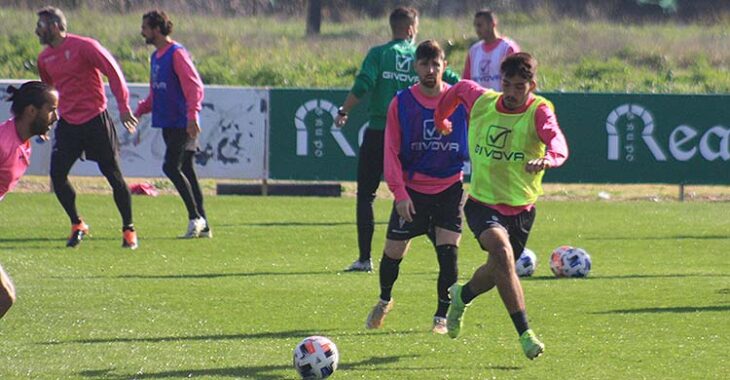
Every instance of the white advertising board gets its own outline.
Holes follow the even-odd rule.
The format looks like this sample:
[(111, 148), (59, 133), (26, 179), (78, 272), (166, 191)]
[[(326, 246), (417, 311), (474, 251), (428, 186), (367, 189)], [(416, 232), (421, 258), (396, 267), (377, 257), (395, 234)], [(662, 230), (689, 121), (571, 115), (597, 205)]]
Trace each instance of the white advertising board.
[[(265, 179), (266, 131), (268, 123), (268, 90), (248, 88), (213, 86), (206, 86), (204, 100), (200, 118), (202, 132), (199, 142), (200, 149), (195, 158), (197, 175), (202, 178)], [(162, 170), (165, 147), (159, 128), (151, 128), (151, 114), (144, 115), (140, 120), (137, 133), (133, 135), (128, 134), (120, 122), (116, 102), (107, 85), (108, 110), (115, 122), (120, 142), (120, 160), (123, 174), (128, 177), (164, 177)], [(53, 136), (51, 131), (51, 141), (44, 142), (38, 138), (33, 138), (33, 153), (27, 174), (43, 175), (48, 174)], [(70, 174), (84, 176), (96, 176), (101, 175), (95, 162), (78, 160)], [(130, 106), (135, 109), (138, 102), (149, 94), (149, 86), (145, 84), (130, 84)], [(4, 102), (0, 107), (0, 122), (10, 118), (10, 102)], [(2, 80), (0, 84), (0, 93), (4, 96), (6, 87), (11, 84), (18, 86), (25, 81)]]

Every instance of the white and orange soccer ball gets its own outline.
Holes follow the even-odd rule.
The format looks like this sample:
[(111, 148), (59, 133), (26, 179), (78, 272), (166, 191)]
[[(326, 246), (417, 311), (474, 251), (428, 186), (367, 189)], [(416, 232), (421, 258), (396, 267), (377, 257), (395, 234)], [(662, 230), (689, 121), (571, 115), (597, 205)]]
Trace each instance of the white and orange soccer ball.
[(339, 353), (335, 344), (328, 338), (321, 336), (310, 336), (301, 341), (295, 348), (293, 354), (293, 364), (295, 369), (302, 379), (323, 379), (327, 378), (333, 374), (337, 368), (339, 357)]
[(563, 254), (573, 248), (572, 246), (564, 245), (557, 248), (552, 252), (550, 260), (550, 268), (553, 274), (557, 277), (561, 277), (565, 276), (563, 269), (563, 263), (562, 258)]
[(558, 277), (587, 277), (592, 267), (592, 262), (589, 254), (584, 249), (567, 246), (562, 246), (555, 249), (552, 253), (550, 263), (551, 271)]

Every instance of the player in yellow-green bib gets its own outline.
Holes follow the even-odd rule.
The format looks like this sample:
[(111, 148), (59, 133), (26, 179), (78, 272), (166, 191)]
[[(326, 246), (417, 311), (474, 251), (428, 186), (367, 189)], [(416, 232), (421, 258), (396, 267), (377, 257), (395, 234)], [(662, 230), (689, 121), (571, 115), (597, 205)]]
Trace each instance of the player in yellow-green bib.
[[(415, 56), (416, 46), (414, 42), (418, 31), (418, 11), (410, 7), (398, 7), (391, 12), (389, 19), (392, 35), (392, 40), (384, 44), (372, 47), (368, 52), (356, 77), (351, 89), (339, 110), (334, 124), (342, 128), (347, 122), (349, 113), (367, 94), (369, 98), (369, 124), (365, 131), (358, 155), (357, 180), (356, 215), (359, 253), (357, 259), (345, 270), (351, 272), (372, 272), (371, 250), (375, 224), (374, 219), (373, 203), (384, 172), (384, 132), (389, 104), (398, 91), (405, 89), (419, 81), (415, 68)], [(447, 67), (443, 75), (444, 81), (450, 84), (457, 83), (460, 77)]]
[(472, 166), (471, 185), (464, 212), (468, 224), (483, 249), (488, 252), (487, 262), (476, 270), (469, 282), (463, 285), (457, 283), (450, 287), (451, 306), (447, 315), (448, 334), (453, 338), (458, 337), (463, 323), (464, 312), (474, 298), (496, 287), (517, 331), (523, 351), (530, 360), (544, 353), (544, 345), (537, 337), (528, 324), (523, 291), (515, 269), (515, 261), (524, 249), (535, 218), (535, 202), (542, 193), (541, 181), (545, 170), (562, 165), (568, 156), (568, 148), (563, 134), (557, 122), (552, 103), (543, 97), (535, 95), (537, 62), (529, 53), (518, 53), (506, 58), (500, 66), (503, 92), (499, 93), (484, 89), (474, 82), (465, 80), (450, 88), (442, 98), (434, 115), (436, 127), (443, 134), (451, 133), (451, 124), (446, 118), (462, 103), (470, 113), (468, 137), (469, 153)]

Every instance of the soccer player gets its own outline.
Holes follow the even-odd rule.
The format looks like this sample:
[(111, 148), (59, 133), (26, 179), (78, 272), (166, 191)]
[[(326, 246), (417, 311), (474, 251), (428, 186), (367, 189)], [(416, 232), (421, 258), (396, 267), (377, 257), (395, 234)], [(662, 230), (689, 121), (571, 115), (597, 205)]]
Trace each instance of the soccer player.
[[(418, 10), (407, 7), (398, 7), (391, 12), (389, 19), (392, 36), (392, 40), (384, 44), (373, 47), (368, 52), (352, 87), (339, 111), (334, 123), (341, 128), (347, 122), (348, 114), (366, 94), (370, 93), (369, 106), (369, 125), (365, 132), (358, 158), (356, 212), (359, 256), (346, 271), (372, 272), (371, 249), (372, 239), (374, 232), (374, 218), (373, 205), (383, 172), (383, 159), (384, 131), (388, 106), (396, 92), (414, 84), (418, 78), (413, 67), (415, 48), (414, 40), (418, 31)], [(448, 68), (444, 74), (446, 82), (456, 83), (460, 78)]]
[(12, 282), (9, 277), (4, 270), (0, 264), (0, 319), (4, 316), (16, 300), (15, 290)]
[(476, 12), (474, 18), (474, 25), (475, 31), (480, 40), (472, 45), (468, 51), (462, 76), (463, 79), (470, 79), (478, 83), (483, 87), (497, 91), (501, 91), (501, 83), (500, 64), (506, 57), (520, 51), (519, 47), (515, 42), (508, 38), (501, 36), (497, 29), (498, 21), (496, 14), (490, 10), (483, 9)]
[(138, 243), (132, 217), (131, 195), (119, 166), (119, 142), (113, 122), (108, 112), (102, 74), (108, 78), (111, 89), (116, 99), (123, 124), (129, 133), (135, 133), (137, 122), (128, 104), (129, 92), (121, 70), (109, 52), (93, 39), (68, 33), (66, 19), (62, 11), (53, 7), (45, 7), (37, 12), (38, 19), (35, 31), (42, 45), (48, 45), (38, 56), (38, 69), (42, 81), (56, 87), (59, 92), (59, 111), (60, 117), (55, 130), (55, 139), (51, 156), (50, 175), (55, 193), (73, 225), (66, 246), (75, 248), (89, 232), (89, 227), (78, 214), (75, 200), (76, 194), (68, 179), (68, 174), (75, 161), (83, 156), (97, 162), (99, 168), (113, 189), (114, 200), (122, 219), (122, 248), (137, 249)]
[[(10, 190), (12, 190), (27, 169), (30, 163), (31, 149), (30, 141), (31, 136), (45, 136), (53, 123), (57, 120), (58, 94), (53, 88), (43, 82), (35, 81), (25, 82), (20, 88), (9, 86), (7, 90), (10, 94), (12, 118), (0, 124), (0, 202)], [(0, 264), (0, 319), (4, 316), (16, 300), (14, 286)]]
[(7, 90), (11, 95), (8, 99), (11, 103), (12, 118), (0, 124), (0, 200), (13, 189), (30, 164), (31, 149), (30, 138), (34, 136), (45, 136), (53, 123), (57, 121), (58, 93), (50, 86), (40, 81), (31, 81), (25, 83), (18, 88), (10, 85)]
[(515, 261), (524, 248), (535, 218), (535, 203), (542, 191), (541, 183), (545, 170), (562, 165), (569, 155), (565, 138), (558, 124), (552, 105), (547, 99), (533, 94), (536, 87), (537, 62), (529, 53), (518, 53), (506, 58), (501, 67), (503, 93), (490, 91), (469, 80), (462, 81), (450, 88), (440, 102), (435, 112), (436, 127), (445, 134), (452, 130), (446, 117), (461, 105), (465, 105), (470, 114), (468, 140), (472, 171), (470, 191), (464, 210), (468, 225), (482, 248), (489, 253), (487, 262), (476, 270), (469, 282), (463, 285), (455, 284), (449, 288), (451, 304), (447, 317), (448, 333), (454, 339), (461, 333), (464, 313), (474, 298), (496, 287), (517, 331), (523, 351), (530, 360), (538, 357), (544, 350), (544, 345), (529, 327), (522, 287), (515, 270)]
[(438, 305), (434, 316), (432, 331), (438, 334), (447, 334), (446, 315), (450, 303), (448, 289), (457, 279), (457, 254), (462, 222), (461, 213), (463, 194), (462, 184), (464, 159), (467, 159), (466, 111), (462, 105), (450, 118), (454, 133), (442, 137), (434, 128), (433, 113), (441, 97), (450, 86), (441, 80), (446, 64), (444, 52), (436, 41), (427, 40), (418, 45), (415, 55), (415, 70), (419, 78), (419, 83), (399, 92), (390, 103), (385, 130), (385, 179), (395, 199), (388, 227), (387, 237), (379, 271), (380, 287), (380, 299), (368, 316), (366, 323), (367, 328), (380, 328), (386, 315), (393, 306), (391, 291), (398, 277), (400, 264), (408, 249), (412, 238), (420, 235), (431, 234), (431, 230), (440, 269), (437, 284)]
[(212, 232), (208, 224), (203, 205), (203, 197), (194, 167), (194, 157), (198, 144), (198, 136), (201, 131), (198, 120), (204, 93), (202, 81), (185, 48), (170, 37), (173, 30), (173, 23), (164, 11), (154, 10), (144, 14), (142, 19), (141, 34), (147, 44), (155, 46), (156, 50), (152, 53), (150, 61), (151, 72), (149, 97), (139, 103), (134, 115), (138, 117), (152, 111), (152, 127), (161, 129), (166, 148), (163, 166), (163, 171), (173, 183), (187, 208), (189, 222), (187, 231), (182, 238), (212, 237)]

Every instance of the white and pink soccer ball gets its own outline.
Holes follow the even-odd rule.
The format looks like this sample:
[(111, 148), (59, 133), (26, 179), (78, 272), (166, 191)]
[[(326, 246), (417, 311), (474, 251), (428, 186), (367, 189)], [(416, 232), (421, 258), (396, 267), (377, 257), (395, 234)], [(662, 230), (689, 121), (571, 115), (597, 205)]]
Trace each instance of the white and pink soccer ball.
[(551, 270), (556, 277), (587, 277), (591, 270), (592, 262), (589, 254), (583, 249), (565, 245), (557, 248), (551, 253), (550, 266)]

